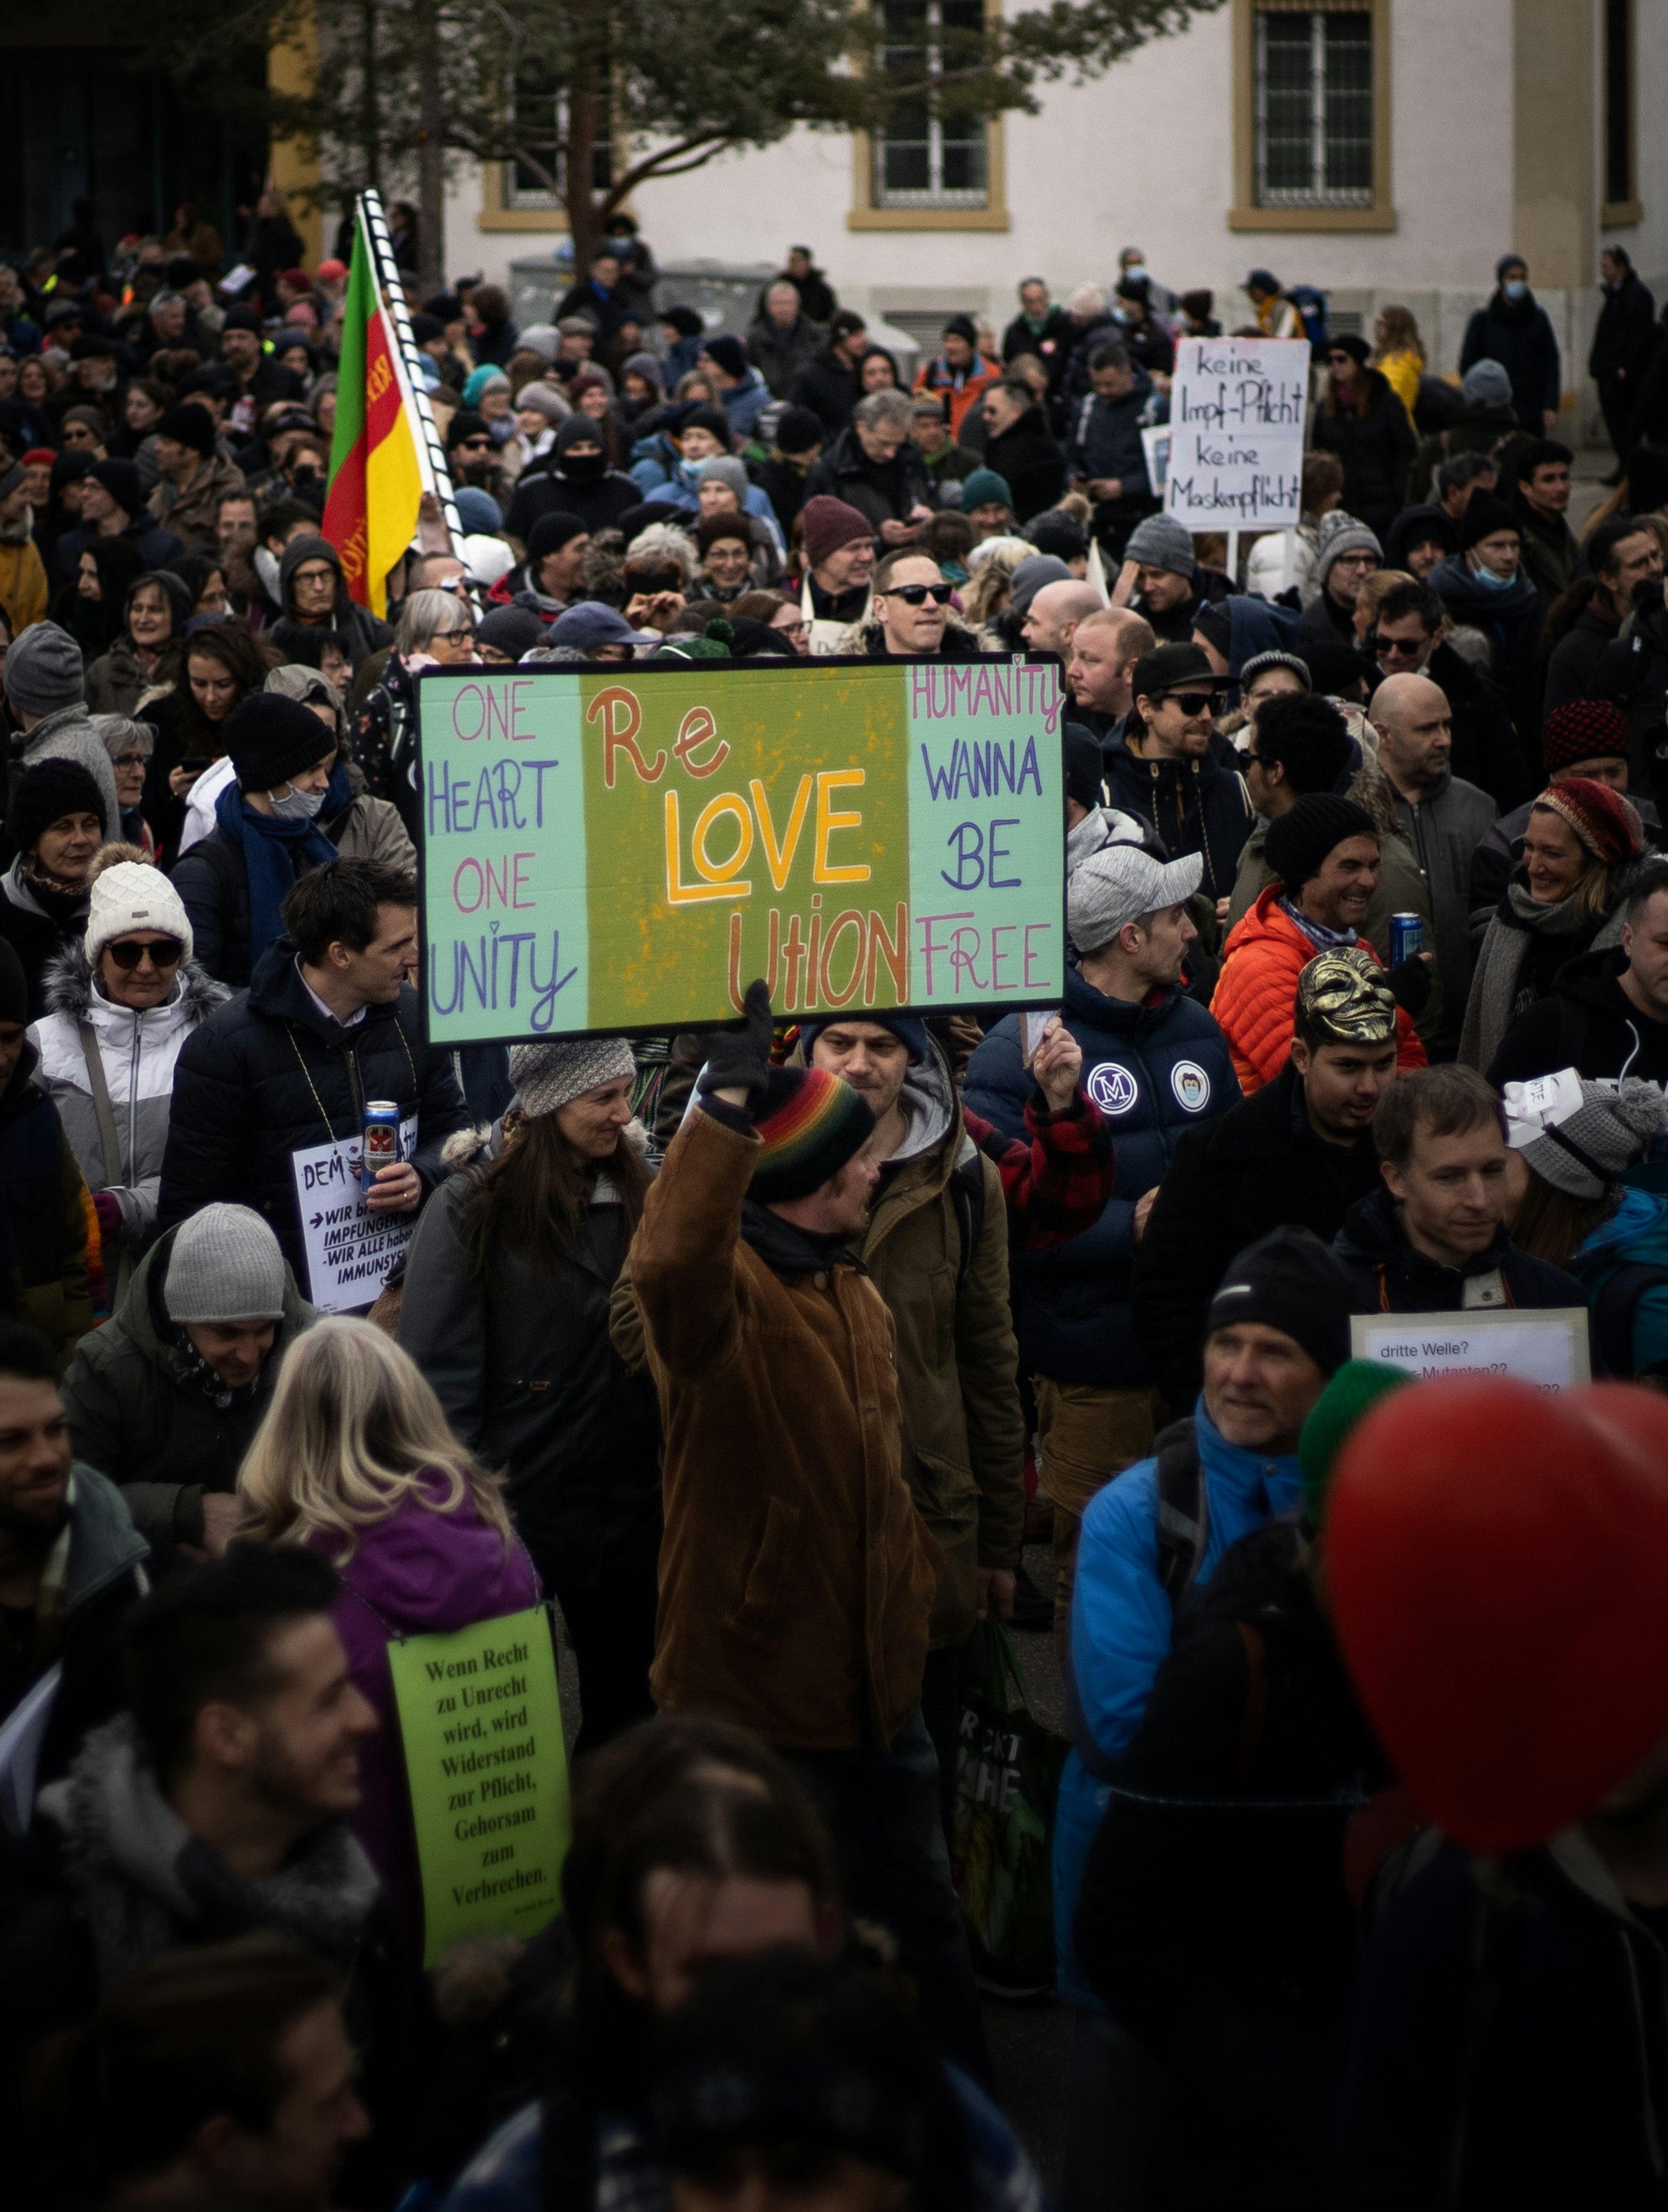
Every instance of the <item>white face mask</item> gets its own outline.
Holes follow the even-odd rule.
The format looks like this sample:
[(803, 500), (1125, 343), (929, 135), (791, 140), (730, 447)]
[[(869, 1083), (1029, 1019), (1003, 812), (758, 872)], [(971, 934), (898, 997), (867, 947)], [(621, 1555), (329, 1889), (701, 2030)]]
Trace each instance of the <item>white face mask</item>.
[(274, 815), (286, 820), (310, 821), (316, 817), (325, 800), (326, 791), (303, 791), (292, 785), (282, 799), (269, 797)]

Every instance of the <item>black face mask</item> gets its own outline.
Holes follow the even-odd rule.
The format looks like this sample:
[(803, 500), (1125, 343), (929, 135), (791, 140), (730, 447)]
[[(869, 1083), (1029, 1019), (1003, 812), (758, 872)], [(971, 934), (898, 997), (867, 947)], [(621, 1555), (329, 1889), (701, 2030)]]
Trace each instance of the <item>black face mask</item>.
[(599, 480), (607, 469), (606, 456), (600, 453), (594, 454), (568, 453), (561, 459), (561, 473), (575, 482), (587, 483)]

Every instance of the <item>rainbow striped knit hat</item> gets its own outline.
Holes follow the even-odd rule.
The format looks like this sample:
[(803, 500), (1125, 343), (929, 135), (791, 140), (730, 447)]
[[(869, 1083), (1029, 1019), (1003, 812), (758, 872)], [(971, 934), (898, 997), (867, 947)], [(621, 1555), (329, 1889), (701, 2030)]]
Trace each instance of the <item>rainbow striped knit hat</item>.
[(870, 1109), (856, 1091), (825, 1069), (771, 1068), (753, 1123), (762, 1144), (751, 1181), (751, 1194), (764, 1203), (807, 1196), (835, 1175), (866, 1144), (876, 1124)]

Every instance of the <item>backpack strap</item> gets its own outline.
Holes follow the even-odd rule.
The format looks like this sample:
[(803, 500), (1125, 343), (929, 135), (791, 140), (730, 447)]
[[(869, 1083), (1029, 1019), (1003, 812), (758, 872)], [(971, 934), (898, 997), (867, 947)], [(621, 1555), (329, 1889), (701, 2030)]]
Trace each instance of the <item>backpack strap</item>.
[(982, 1156), (976, 1146), (970, 1155), (959, 1158), (948, 1182), (959, 1236), (959, 1253), (955, 1288), (959, 1296), (968, 1278), (984, 1225), (986, 1193)]
[(1208, 1532), (1208, 1508), (1202, 1479), (1194, 1420), (1190, 1416), (1162, 1431), (1155, 1440), (1158, 1562), (1158, 1577), (1174, 1612), (1178, 1611), (1196, 1577), (1206, 1548)]
[(87, 1070), (104, 1159), (107, 1184), (112, 1185), (123, 1182), (124, 1165), (112, 1102), (97, 1036), (90, 1022), (83, 1019), (78, 1024), (78, 1034)]
[(1668, 1285), (1668, 1267), (1635, 1261), (1618, 1266), (1602, 1286), (1594, 1303), (1594, 1319), (1601, 1354), (1612, 1376), (1630, 1380), (1635, 1375), (1633, 1334), (1637, 1310), (1643, 1297), (1653, 1290)]

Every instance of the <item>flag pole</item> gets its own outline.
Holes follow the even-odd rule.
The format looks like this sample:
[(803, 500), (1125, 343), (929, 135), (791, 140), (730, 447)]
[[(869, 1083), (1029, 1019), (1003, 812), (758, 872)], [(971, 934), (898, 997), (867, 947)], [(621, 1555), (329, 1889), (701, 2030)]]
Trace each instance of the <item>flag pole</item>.
[(375, 285), (391, 318), (396, 337), (393, 358), (404, 403), (419, 433), (414, 441), (422, 486), (438, 501), (452, 553), (458, 554), (463, 535), (446, 455), (430, 410), (426, 387), (417, 363), (417, 349), (403, 289), (379, 193), (372, 188), (357, 196), (360, 216), (371, 252)]

